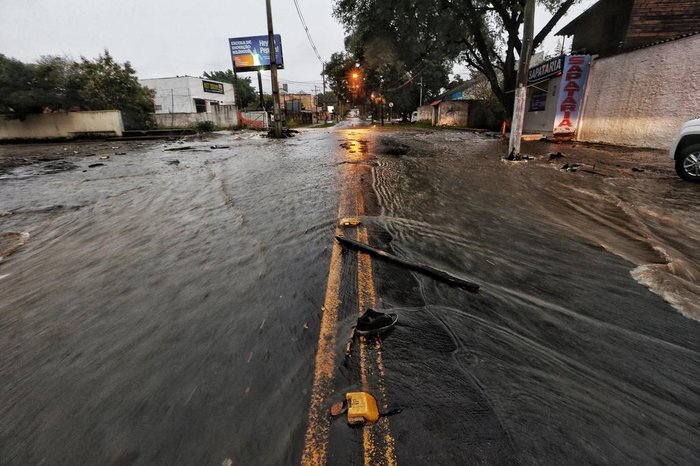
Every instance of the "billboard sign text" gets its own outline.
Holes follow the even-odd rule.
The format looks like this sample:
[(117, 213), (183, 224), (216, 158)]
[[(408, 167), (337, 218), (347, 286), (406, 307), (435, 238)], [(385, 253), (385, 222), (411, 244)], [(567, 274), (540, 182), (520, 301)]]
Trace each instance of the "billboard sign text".
[[(263, 36), (256, 36), (233, 38), (229, 38), (229, 45), (233, 66), (235, 72), (245, 72), (271, 69), (270, 62), (270, 49), (268, 35)], [(277, 33), (275, 36), (276, 63), (279, 70), (284, 68), (281, 38)]]

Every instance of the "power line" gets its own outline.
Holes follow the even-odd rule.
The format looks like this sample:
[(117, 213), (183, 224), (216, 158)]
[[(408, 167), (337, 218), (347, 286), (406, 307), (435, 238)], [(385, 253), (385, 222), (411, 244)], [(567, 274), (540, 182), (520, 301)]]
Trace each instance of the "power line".
[(308, 39), (310, 44), (314, 51), (320, 63), (323, 65), (323, 61), (316, 47), (309, 30), (301, 10), (299, 5), (298, 0), (293, 0), (300, 20), (305, 30)]

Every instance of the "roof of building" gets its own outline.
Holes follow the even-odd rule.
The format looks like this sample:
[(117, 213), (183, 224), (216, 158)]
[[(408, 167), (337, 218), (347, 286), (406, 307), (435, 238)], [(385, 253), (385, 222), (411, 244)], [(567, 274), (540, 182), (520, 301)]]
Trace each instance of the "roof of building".
[(574, 31), (579, 23), (586, 19), (599, 13), (599, 11), (603, 9), (606, 2), (612, 0), (600, 0), (586, 10), (581, 14), (568, 23), (563, 28), (558, 31), (555, 35), (560, 36), (566, 36), (573, 35)]

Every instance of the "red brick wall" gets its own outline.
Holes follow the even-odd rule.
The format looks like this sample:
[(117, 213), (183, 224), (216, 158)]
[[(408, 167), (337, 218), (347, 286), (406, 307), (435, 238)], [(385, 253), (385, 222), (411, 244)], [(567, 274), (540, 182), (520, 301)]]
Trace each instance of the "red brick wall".
[(648, 44), (690, 33), (700, 31), (700, 0), (635, 0), (632, 10), (624, 47), (631, 48)]

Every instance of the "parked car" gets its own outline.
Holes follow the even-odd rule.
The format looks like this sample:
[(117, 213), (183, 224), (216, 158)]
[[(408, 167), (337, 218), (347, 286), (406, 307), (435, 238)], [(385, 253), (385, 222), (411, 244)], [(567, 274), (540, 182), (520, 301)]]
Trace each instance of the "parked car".
[(417, 122), (418, 120), (418, 113), (417, 111), (413, 111), (411, 115), (411, 122)]
[(670, 157), (675, 160), (675, 169), (679, 176), (686, 180), (696, 182), (700, 182), (700, 117), (685, 123), (681, 128), (674, 139), (670, 149)]

